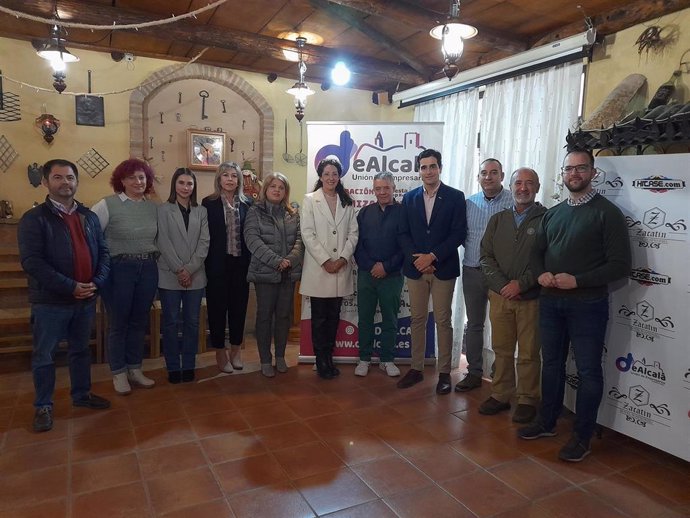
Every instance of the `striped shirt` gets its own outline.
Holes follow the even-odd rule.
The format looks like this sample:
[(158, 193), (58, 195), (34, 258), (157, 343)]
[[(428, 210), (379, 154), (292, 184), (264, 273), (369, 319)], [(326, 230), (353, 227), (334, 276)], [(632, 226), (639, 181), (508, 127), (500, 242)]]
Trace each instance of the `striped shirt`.
[(466, 201), (466, 213), (468, 229), (467, 236), (465, 243), (465, 251), (462, 265), (475, 268), (480, 266), (480, 244), (487, 225), (491, 216), (505, 209), (513, 207), (513, 198), (510, 190), (503, 188), (499, 194), (491, 199), (487, 199), (482, 191), (469, 197)]

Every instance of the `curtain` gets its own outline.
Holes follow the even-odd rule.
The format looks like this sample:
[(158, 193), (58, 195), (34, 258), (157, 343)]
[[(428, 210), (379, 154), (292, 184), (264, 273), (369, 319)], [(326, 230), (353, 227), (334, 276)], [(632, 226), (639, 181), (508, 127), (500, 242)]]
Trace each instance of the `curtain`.
[(554, 196), (559, 192), (560, 178), (560, 168), (565, 151), (565, 138), (569, 129), (573, 130), (577, 121), (583, 67), (581, 62), (573, 62), (487, 85), (483, 98), (480, 128), (481, 139), (480, 154), (482, 159), (496, 157), (503, 163), (506, 174), (504, 185), (508, 188), (510, 173), (519, 167), (529, 167), (537, 171), (541, 180), (541, 188), (536, 200), (549, 207), (556, 203)]

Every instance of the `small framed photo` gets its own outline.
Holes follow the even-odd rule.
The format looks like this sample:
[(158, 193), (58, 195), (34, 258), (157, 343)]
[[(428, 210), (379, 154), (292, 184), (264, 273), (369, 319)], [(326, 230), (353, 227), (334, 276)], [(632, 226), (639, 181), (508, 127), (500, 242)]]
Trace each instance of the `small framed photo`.
[(224, 161), (225, 153), (226, 134), (223, 132), (215, 132), (203, 130), (187, 129), (188, 140), (187, 148), (188, 156), (188, 168), (193, 170), (208, 171), (215, 171), (218, 165)]

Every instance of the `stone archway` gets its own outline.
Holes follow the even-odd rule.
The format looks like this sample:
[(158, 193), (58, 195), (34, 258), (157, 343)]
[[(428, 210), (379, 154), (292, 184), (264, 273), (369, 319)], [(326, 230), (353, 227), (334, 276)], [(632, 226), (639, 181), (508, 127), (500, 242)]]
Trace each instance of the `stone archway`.
[(147, 111), (148, 102), (160, 89), (177, 81), (189, 79), (204, 79), (220, 84), (232, 90), (245, 99), (256, 111), (259, 116), (260, 124), (260, 140), (259, 145), (260, 171), (262, 175), (273, 171), (273, 155), (274, 117), (272, 108), (261, 94), (248, 82), (230, 70), (208, 65), (193, 63), (181, 68), (177, 65), (170, 65), (151, 74), (142, 82), (140, 87), (132, 92), (130, 96), (130, 157), (145, 157), (145, 122), (149, 119)]

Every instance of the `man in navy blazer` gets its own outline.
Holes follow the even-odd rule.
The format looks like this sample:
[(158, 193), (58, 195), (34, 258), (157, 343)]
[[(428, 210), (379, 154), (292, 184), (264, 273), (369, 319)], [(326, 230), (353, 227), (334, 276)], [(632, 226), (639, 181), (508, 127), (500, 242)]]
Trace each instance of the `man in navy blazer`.
[(426, 346), (426, 326), (428, 318), (429, 296), (432, 298), (438, 345), (438, 360), (439, 380), (436, 387), (437, 394), (448, 394), (451, 390), (451, 357), (453, 337), (451, 307), (456, 279), (460, 274), (458, 249), (465, 241), (467, 230), (465, 198), (463, 192), (441, 183), (442, 160), (441, 153), (432, 149), (426, 149), (417, 156), (417, 165), (423, 185), (404, 194), (402, 205), (404, 210), (398, 239), (404, 254), (403, 272), (407, 280), (411, 313), (412, 367), (396, 385), (400, 388), (408, 388), (423, 380), (424, 357)]

